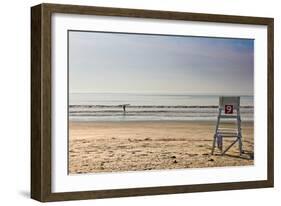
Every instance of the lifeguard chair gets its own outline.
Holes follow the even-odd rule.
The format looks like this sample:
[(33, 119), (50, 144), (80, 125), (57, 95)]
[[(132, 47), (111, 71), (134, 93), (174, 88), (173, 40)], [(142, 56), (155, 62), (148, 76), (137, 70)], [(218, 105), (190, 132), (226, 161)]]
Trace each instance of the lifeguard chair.
[[(240, 97), (238, 96), (222, 96), (220, 97), (219, 98), (219, 114), (218, 114), (213, 143), (213, 145), (211, 153), (213, 155), (216, 147), (220, 150), (220, 154), (223, 155), (238, 141), (240, 156), (243, 154), (242, 143), (241, 119), (240, 114)], [(222, 122), (227, 119), (233, 119), (234, 121), (230, 122), (235, 124), (235, 128), (221, 128), (220, 126)], [(234, 138), (234, 140), (227, 148), (223, 149), (223, 139), (225, 138)]]

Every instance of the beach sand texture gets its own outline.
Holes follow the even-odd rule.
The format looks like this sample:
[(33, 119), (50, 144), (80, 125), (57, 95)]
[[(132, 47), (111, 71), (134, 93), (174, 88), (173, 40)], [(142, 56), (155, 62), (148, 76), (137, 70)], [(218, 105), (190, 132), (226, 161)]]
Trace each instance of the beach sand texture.
[[(170, 121), (159, 121), (143, 122), (69, 122), (69, 174), (104, 172), (133, 171), (146, 170), (158, 170), (167, 169), (194, 168), (250, 165), (254, 165), (253, 154), (254, 149), (253, 128), (253, 122), (246, 122), (242, 124), (243, 146), (245, 153), (242, 157), (239, 157), (238, 143), (223, 156), (219, 155), (210, 155), (215, 127), (215, 122)], [(229, 140), (224, 140), (225, 147), (230, 144)]]

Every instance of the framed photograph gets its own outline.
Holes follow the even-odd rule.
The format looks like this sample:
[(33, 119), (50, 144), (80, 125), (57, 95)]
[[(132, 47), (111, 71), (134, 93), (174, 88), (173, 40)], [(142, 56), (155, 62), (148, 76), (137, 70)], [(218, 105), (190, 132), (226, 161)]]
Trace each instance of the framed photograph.
[(272, 187), (274, 182), (273, 102), (273, 19), (269, 18), (144, 10), (51, 4), (41, 4), (31, 8), (31, 183), (31, 197), (42, 202), (53, 201), (165, 194)]

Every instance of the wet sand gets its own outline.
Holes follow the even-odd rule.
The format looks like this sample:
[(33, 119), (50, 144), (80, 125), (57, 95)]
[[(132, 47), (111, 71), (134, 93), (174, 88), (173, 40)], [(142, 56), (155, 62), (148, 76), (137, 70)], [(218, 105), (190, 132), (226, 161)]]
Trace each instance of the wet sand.
[[(245, 154), (239, 158), (238, 144), (235, 144), (224, 156), (218, 155), (210, 155), (215, 127), (215, 122), (170, 121), (153, 121), (151, 122), (69, 122), (69, 174), (104, 172), (130, 171), (143, 170), (153, 170), (181, 168), (197, 168), (210, 167), (233, 166), (253, 165), (254, 162), (253, 157), (254, 146), (253, 131), (253, 122), (242, 123), (243, 147)], [(224, 146), (226, 147), (232, 142), (228, 140), (224, 140)]]

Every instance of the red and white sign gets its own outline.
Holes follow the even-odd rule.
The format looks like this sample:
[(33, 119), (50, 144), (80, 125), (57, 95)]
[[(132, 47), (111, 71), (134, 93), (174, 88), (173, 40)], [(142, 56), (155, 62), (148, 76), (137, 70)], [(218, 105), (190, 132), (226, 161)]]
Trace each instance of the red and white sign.
[(225, 105), (225, 114), (233, 114), (233, 105)]

